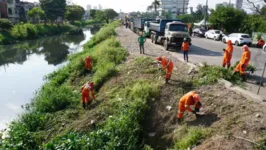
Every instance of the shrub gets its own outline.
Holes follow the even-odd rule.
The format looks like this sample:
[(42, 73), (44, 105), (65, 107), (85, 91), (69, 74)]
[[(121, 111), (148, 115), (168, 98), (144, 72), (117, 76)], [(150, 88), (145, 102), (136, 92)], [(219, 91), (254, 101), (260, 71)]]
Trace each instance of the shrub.
[(69, 88), (65, 86), (63, 86), (57, 87), (52, 85), (46, 84), (46, 85), (42, 87), (41, 91), (39, 92), (37, 97), (33, 100), (34, 108), (36, 108), (36, 110), (43, 113), (52, 112), (53, 112), (65, 109), (75, 105), (79, 103), (79, 94), (74, 92)]
[(11, 21), (7, 19), (1, 18), (0, 21), (0, 28), (3, 30), (10, 30), (13, 26), (13, 25)]

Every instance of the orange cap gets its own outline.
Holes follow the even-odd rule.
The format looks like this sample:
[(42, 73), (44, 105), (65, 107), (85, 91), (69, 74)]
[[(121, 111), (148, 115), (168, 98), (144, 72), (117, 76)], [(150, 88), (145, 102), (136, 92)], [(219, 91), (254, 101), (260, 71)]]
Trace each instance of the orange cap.
[(193, 98), (195, 102), (199, 102), (200, 100), (200, 96), (198, 94), (194, 94), (193, 97)]
[(158, 57), (157, 58), (158, 61), (162, 61), (162, 57), (160, 56)]

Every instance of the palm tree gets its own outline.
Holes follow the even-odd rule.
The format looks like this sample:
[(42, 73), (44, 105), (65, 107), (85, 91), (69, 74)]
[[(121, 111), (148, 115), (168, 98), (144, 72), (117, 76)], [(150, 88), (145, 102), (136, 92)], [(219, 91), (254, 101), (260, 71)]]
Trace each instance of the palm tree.
[(147, 11), (149, 11), (153, 9), (155, 10), (155, 13), (157, 13), (157, 8), (160, 6), (160, 2), (158, 0), (154, 0), (154, 3), (153, 1), (151, 5), (147, 7)]

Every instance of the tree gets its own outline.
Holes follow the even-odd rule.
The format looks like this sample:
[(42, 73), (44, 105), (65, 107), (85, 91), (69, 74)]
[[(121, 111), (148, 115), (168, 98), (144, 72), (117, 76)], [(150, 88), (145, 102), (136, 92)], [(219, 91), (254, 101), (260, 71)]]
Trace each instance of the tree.
[(147, 11), (153, 10), (154, 9), (156, 15), (157, 13), (157, 9), (160, 5), (160, 2), (158, 0), (154, 0), (151, 5), (147, 7)]
[(184, 21), (186, 23), (191, 23), (196, 21), (193, 15), (191, 14), (185, 14), (183, 15), (179, 15), (177, 18)]
[(217, 27), (223, 27), (226, 31), (227, 32), (231, 33), (232, 32), (237, 32), (240, 30), (241, 26), (243, 23), (246, 16), (247, 16), (245, 12), (241, 10), (238, 10), (232, 7), (228, 7), (220, 6), (221, 7), (216, 7), (218, 8), (214, 11), (212, 13), (209, 18), (209, 22), (213, 25)]
[(65, 18), (64, 17), (66, 9), (66, 0), (40, 0), (40, 3), (41, 7), (44, 11), (46, 15), (47, 19), (49, 19), (53, 22), (54, 21), (59, 17)]
[(73, 22), (76, 20), (81, 20), (85, 12), (84, 8), (78, 5), (70, 5), (72, 6), (67, 6), (66, 9), (65, 18)]
[(90, 17), (93, 19), (95, 19), (96, 11), (98, 10), (92, 9), (91, 9), (89, 13), (90, 13)]
[(252, 32), (266, 32), (266, 21), (263, 16), (259, 15), (248, 15), (245, 19), (242, 26), (241, 31), (242, 32), (250, 34), (252, 34)]
[(33, 8), (28, 12), (28, 16), (32, 18), (33, 18), (34, 22), (33, 20), (34, 24), (36, 21), (37, 20), (45, 17), (45, 12), (39, 7), (35, 7)]
[(107, 16), (106, 12), (101, 10), (97, 10), (95, 16), (95, 21), (102, 22), (107, 20)]
[(107, 18), (108, 19), (113, 19), (118, 16), (118, 14), (115, 10), (111, 9), (105, 9), (104, 11), (106, 12)]

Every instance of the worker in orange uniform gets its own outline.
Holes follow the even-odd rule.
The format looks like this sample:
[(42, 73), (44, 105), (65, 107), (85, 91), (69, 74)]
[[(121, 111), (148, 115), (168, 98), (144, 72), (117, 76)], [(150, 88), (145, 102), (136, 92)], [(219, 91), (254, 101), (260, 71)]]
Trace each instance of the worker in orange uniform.
[(94, 82), (86, 82), (88, 83), (84, 84), (81, 90), (82, 96), (82, 101), (83, 107), (85, 110), (89, 103), (90, 105), (92, 101), (90, 98), (90, 92), (93, 98), (94, 99), (95, 99), (94, 90)]
[[(178, 119), (178, 123), (181, 123), (184, 112), (187, 110), (190, 112), (191, 112), (196, 115), (197, 118), (201, 115), (197, 114), (202, 106), (201, 102), (200, 101), (200, 96), (193, 91), (190, 92), (186, 94), (182, 97), (181, 98), (179, 101), (178, 109), (178, 113), (177, 117)], [(195, 105), (195, 109), (193, 110), (189, 107), (193, 105), (194, 105)]]
[(91, 72), (92, 66), (92, 60), (90, 56), (89, 56), (85, 58), (85, 67), (87, 71)]
[(229, 69), (231, 65), (231, 60), (233, 52), (233, 48), (232, 41), (230, 40), (228, 40), (226, 49), (223, 49), (224, 53), (223, 63), (222, 66), (225, 67), (226, 67), (226, 64), (228, 69)]
[(166, 58), (166, 56), (161, 56), (163, 57), (157, 57), (157, 61), (161, 63), (162, 67), (163, 70), (166, 71), (165, 82), (168, 83), (171, 77), (171, 76), (174, 66), (172, 61)]
[(262, 38), (260, 38), (256, 45), (258, 48), (262, 48), (264, 46), (265, 42)]
[(184, 56), (184, 61), (187, 61), (188, 63), (188, 53), (189, 47), (189, 43), (187, 39), (188, 38), (184, 38), (184, 40), (182, 44), (182, 49)]
[(245, 71), (249, 63), (251, 56), (251, 54), (247, 45), (245, 45), (242, 47), (243, 53), (241, 59), (239, 63), (236, 68), (235, 67), (234, 73), (240, 72), (241, 76), (242, 76), (242, 80), (245, 81), (246, 79), (246, 75)]

